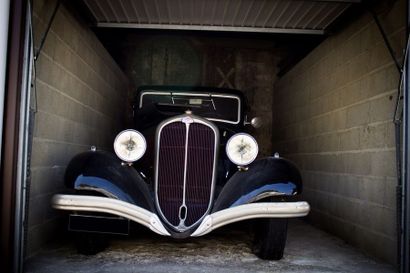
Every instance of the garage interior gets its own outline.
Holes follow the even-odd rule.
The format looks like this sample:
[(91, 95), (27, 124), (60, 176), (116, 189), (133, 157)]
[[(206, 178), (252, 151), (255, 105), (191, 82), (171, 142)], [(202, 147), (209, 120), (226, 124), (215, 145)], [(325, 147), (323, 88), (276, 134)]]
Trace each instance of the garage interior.
[(29, 177), (28, 210), (26, 229), (25, 259), (33, 259), (65, 233), (64, 215), (49, 207), (52, 195), (64, 191), (63, 178), (65, 167), (74, 155), (95, 146), (99, 149), (112, 150), (112, 142), (118, 132), (130, 125), (131, 103), (136, 88), (141, 85), (196, 85), (235, 88), (243, 91), (250, 104), (250, 116), (263, 117), (263, 128), (252, 130), (260, 146), (260, 156), (269, 156), (275, 152), (295, 162), (302, 172), (305, 189), (301, 198), (312, 206), (307, 222), (341, 239), (367, 255), (397, 267), (398, 253), (397, 179), (394, 116), (401, 73), (395, 62), (402, 63), (407, 34), (406, 1), (292, 1), (288, 0), (272, 1), (247, 0), (239, 1), (177, 1), (165, 0), (147, 1), (139, 0), (73, 1), (33, 0), (32, 22), (35, 52), (39, 52), (35, 64), (35, 86), (32, 90), (31, 106), (34, 119)]

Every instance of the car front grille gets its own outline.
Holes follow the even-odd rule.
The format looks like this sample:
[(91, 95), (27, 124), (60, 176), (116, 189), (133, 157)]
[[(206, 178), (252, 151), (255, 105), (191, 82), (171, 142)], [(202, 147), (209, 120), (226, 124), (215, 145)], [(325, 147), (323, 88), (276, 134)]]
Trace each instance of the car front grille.
[(156, 203), (160, 216), (173, 228), (178, 231), (183, 232), (196, 224), (208, 212), (213, 194), (215, 177), (215, 163), (218, 144), (218, 129), (208, 121), (190, 116), (191, 115), (184, 115), (165, 122), (160, 125), (157, 132), (156, 171), (155, 189), (156, 191)]

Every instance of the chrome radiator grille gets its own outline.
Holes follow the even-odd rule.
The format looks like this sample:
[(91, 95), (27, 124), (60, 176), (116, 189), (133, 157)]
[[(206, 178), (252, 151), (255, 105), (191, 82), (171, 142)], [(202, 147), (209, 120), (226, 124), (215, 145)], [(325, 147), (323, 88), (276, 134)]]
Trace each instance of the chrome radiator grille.
[(157, 132), (156, 171), (155, 187), (156, 201), (160, 216), (172, 227), (176, 230), (182, 232), (194, 225), (205, 216), (210, 207), (211, 200), (213, 195), (215, 176), (215, 166), (218, 143), (218, 131), (216, 127), (207, 121), (193, 117), (189, 115), (185, 115), (165, 122), (160, 125)]

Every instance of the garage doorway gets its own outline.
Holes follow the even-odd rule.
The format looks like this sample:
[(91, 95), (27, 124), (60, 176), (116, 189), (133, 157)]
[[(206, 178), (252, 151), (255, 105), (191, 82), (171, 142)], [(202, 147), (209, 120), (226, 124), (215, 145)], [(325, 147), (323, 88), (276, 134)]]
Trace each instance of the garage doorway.
[[(132, 93), (140, 85), (148, 84), (209, 85), (242, 89), (250, 102), (252, 115), (264, 117), (265, 127), (254, 131), (264, 156), (277, 152), (293, 161), (301, 168), (305, 187), (303, 196), (312, 206), (309, 222), (339, 237), (367, 253), (392, 264), (396, 264), (398, 243), (397, 186), (395, 129), (392, 121), (400, 78), (396, 65), (385, 43), (386, 38), (397, 60), (401, 63), (406, 42), (406, 1), (384, 1), (371, 5), (357, 1), (243, 1), (239, 4), (232, 1), (191, 2), (173, 6), (172, 1), (90, 1), (59, 4), (55, 1), (33, 1), (34, 45), (39, 54), (35, 64), (36, 77), (34, 94), (36, 109), (30, 165), (30, 191), (28, 203), (26, 258), (34, 255), (52, 236), (66, 229), (61, 215), (49, 207), (49, 200), (53, 194), (63, 191), (63, 178), (65, 167), (72, 156), (93, 146), (110, 150), (116, 133), (130, 125)], [(375, 13), (386, 36), (382, 34), (368, 7)]]

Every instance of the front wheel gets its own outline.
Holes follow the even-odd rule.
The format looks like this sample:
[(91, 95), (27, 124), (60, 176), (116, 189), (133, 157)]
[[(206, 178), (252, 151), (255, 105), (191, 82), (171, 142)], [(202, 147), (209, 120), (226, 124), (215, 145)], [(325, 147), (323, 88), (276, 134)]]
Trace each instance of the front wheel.
[(272, 218), (268, 219), (262, 219), (255, 221), (254, 225), (254, 238), (253, 251), (255, 255), (262, 259), (269, 260), (280, 260), (283, 256), (285, 246), (286, 242), (287, 232), (288, 219), (284, 218)]
[(101, 234), (88, 233), (76, 232), (74, 235), (74, 240), (76, 248), (78, 252), (78, 253), (86, 255), (94, 255), (102, 251), (106, 248), (107, 248), (109, 244), (109, 239), (108, 241), (107, 235)]

